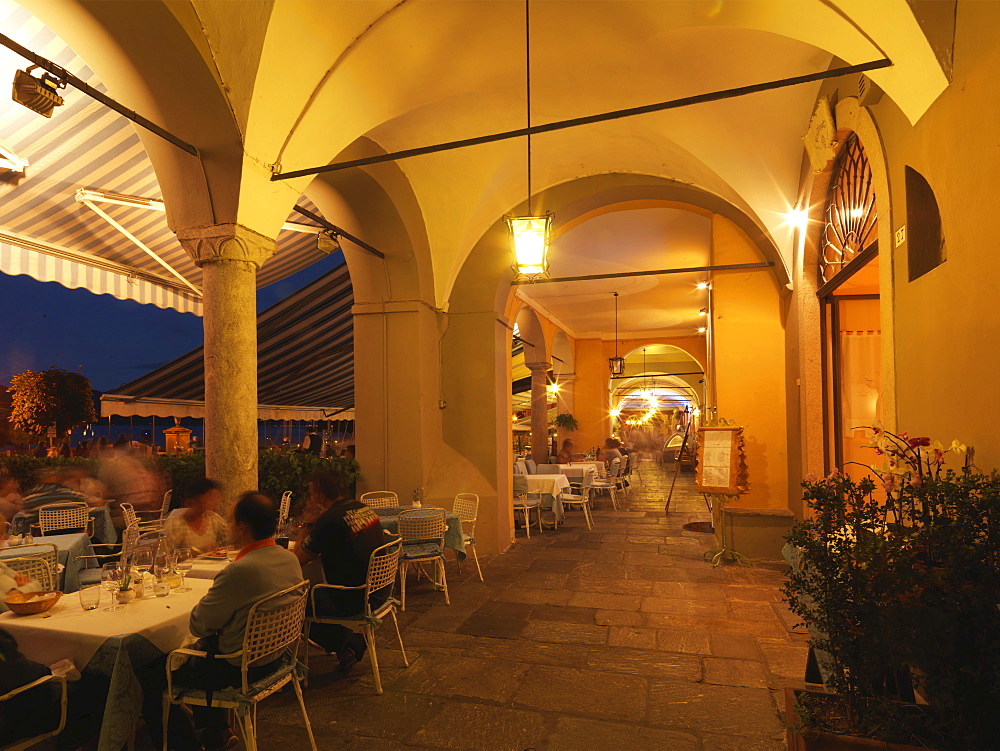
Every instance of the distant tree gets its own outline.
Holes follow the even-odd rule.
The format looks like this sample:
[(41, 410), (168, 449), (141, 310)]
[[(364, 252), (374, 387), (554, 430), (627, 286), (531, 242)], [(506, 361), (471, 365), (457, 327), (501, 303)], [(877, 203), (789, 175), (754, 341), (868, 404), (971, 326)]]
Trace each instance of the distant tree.
[(36, 436), (43, 436), (50, 427), (55, 427), (58, 436), (62, 436), (73, 427), (97, 420), (89, 378), (80, 373), (74, 373), (53, 367), (43, 371), (26, 371), (13, 377), (8, 391), (13, 395), (10, 422), (12, 428)]

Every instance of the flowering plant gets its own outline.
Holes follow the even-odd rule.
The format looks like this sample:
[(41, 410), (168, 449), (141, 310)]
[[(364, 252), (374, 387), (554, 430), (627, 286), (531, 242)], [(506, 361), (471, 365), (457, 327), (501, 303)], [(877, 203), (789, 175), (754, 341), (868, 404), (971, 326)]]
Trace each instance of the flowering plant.
[(418, 487), (412, 491), (412, 498), (414, 503), (420, 505), (424, 497), (424, 491), (422, 487)]
[[(828, 686), (843, 698), (852, 734), (936, 748), (988, 748), (1000, 734), (1000, 628), (1000, 475), (995, 471), (985, 474), (972, 464), (973, 451), (956, 440), (947, 448), (934, 440), (873, 428), (870, 446), (882, 463), (858, 480), (836, 470), (824, 479), (812, 477), (803, 482), (804, 498), (812, 514), (788, 533), (793, 566), (783, 590), (793, 611), (806, 623)], [(886, 698), (909, 698), (910, 679), (929, 703), (916, 708)], [(965, 457), (959, 469), (946, 466), (950, 457)]]

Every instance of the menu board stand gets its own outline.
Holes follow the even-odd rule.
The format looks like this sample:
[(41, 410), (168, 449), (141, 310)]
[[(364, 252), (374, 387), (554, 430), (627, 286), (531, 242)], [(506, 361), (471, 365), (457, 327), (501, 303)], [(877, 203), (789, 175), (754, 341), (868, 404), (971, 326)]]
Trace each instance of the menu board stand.
[[(702, 493), (723, 504), (731, 502), (747, 491), (749, 486), (743, 432), (743, 427), (730, 424), (720, 419), (720, 424), (698, 428), (700, 436), (697, 456), (696, 483)], [(726, 556), (743, 566), (750, 566), (749, 559), (732, 548), (727, 540), (726, 515), (723, 507), (720, 514), (719, 533), (720, 545), (706, 552), (704, 556), (706, 561), (711, 560), (713, 566), (718, 566)]]

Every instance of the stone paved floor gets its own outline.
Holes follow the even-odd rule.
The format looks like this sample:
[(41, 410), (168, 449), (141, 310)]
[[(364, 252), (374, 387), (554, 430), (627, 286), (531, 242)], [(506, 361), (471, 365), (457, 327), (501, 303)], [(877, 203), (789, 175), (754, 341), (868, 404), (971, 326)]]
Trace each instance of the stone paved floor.
[[(701, 556), (715, 539), (682, 530), (683, 523), (709, 518), (689, 476), (681, 476), (669, 517), (662, 511), (670, 476), (649, 463), (626, 508), (615, 512), (606, 496), (597, 501), (594, 531), (588, 531), (579, 512), (569, 514), (565, 527), (526, 539), (521, 530), (511, 550), (483, 564), (485, 584), (466, 565), (461, 576), (450, 562), (451, 607), (423, 581), (408, 588), (408, 611), (402, 615), (403, 637), (411, 663), (405, 670), (389, 626), (378, 634), (385, 695), (375, 696), (368, 659), (346, 676), (338, 675), (334, 657), (315, 658), (305, 698), (320, 749), (590, 749), (742, 751), (785, 748), (778, 712), (783, 686), (800, 685), (806, 654), (805, 637), (788, 632), (779, 593), (780, 565), (759, 563), (749, 570), (726, 564), (714, 570)], [(288, 690), (260, 705), (260, 748), (305, 748), (307, 743), (294, 695)]]

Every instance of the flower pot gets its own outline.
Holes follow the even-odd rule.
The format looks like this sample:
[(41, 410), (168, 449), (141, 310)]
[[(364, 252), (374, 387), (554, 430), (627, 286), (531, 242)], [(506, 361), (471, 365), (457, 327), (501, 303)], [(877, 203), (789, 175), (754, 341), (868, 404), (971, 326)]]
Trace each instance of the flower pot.
[(837, 734), (808, 728), (800, 729), (792, 729), (800, 720), (794, 708), (798, 694), (811, 694), (819, 696), (831, 696), (827, 693), (789, 688), (785, 688), (785, 708), (786, 740), (788, 751), (873, 751), (877, 749), (892, 751), (929, 751), (926, 748), (903, 744), (897, 744), (865, 738)]
[(123, 605), (130, 603), (136, 599), (136, 593), (134, 589), (130, 589), (128, 590), (120, 590), (118, 593), (118, 602)]

